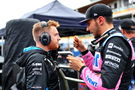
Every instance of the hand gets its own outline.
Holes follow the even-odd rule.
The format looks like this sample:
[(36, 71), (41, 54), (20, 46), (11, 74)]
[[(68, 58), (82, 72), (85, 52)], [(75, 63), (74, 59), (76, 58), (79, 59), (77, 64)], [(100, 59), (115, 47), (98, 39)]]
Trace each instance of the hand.
[(87, 49), (83, 43), (79, 38), (80, 37), (76, 36), (74, 38), (74, 43), (73, 41), (74, 45), (75, 49), (76, 48), (81, 52), (88, 50)]
[(80, 57), (68, 56), (67, 57), (68, 61), (69, 59), (69, 66), (73, 69), (77, 71), (80, 71), (81, 67), (84, 66), (85, 66), (85, 64)]

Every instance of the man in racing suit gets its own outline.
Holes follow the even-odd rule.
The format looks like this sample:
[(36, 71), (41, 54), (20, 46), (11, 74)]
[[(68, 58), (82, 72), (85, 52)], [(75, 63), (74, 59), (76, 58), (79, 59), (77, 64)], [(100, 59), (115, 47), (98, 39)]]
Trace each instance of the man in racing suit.
[(110, 7), (106, 5), (102, 4), (97, 4), (87, 9), (89, 10), (86, 11), (86, 19), (82, 23), (87, 22), (87, 31), (91, 32), (94, 36), (96, 39), (94, 43), (99, 43), (99, 47), (97, 48), (94, 57), (91, 52), (88, 51), (84, 45), (83, 45), (81, 40), (77, 37), (74, 38), (74, 45), (82, 54), (83, 55), (82, 58), (80, 58), (72, 56), (68, 56), (67, 59), (68, 59), (70, 63), (69, 64), (71, 68), (80, 72), (80, 75), (81, 77), (89, 88), (92, 90), (127, 90), (130, 83), (131, 77), (131, 68), (132, 64), (131, 60), (133, 59), (132, 50), (133, 48), (131, 42), (128, 42), (127, 38), (123, 36), (120, 32), (115, 29), (112, 22), (112, 11)]
[[(121, 21), (123, 22), (120, 23), (120, 27), (121, 31), (127, 38), (131, 40), (134, 48), (134, 52), (135, 50), (135, 22), (133, 20), (129, 19), (125, 19)], [(129, 90), (132, 90), (130, 89), (134, 90), (135, 88), (135, 66), (133, 65), (132, 69), (133, 67), (133, 71), (131, 83), (129, 87)], [(135, 62), (134, 63), (135, 65)]]
[(34, 24), (32, 32), (34, 41), (35, 41), (36, 45), (37, 46), (32, 46), (25, 48), (24, 47), (23, 53), (16, 63), (20, 66), (23, 67), (25, 67), (26, 86), (26, 90), (60, 90), (59, 87), (59, 83), (58, 76), (56, 72), (56, 69), (55, 64), (54, 64), (50, 54), (49, 53), (50, 50), (55, 50), (59, 48), (59, 43), (60, 37), (57, 28), (59, 25), (59, 23), (55, 21), (50, 20), (47, 22), (39, 22), (35, 24)]

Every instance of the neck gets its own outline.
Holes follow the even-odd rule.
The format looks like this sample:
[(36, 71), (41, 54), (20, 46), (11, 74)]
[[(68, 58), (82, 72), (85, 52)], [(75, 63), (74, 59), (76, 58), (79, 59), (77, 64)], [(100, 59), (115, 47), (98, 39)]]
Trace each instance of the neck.
[(49, 51), (49, 48), (48, 47), (43, 45), (40, 43), (36, 43), (36, 47), (42, 48), (44, 51)]
[(101, 34), (102, 35), (113, 28), (114, 28), (113, 24), (104, 24), (106, 25), (102, 27), (101, 30), (102, 31)]

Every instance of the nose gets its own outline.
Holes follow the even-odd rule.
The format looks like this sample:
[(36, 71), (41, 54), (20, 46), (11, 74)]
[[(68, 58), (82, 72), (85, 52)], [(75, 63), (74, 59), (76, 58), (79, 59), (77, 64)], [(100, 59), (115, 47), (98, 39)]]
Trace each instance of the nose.
[(61, 40), (61, 38), (62, 37), (58, 36), (58, 40)]

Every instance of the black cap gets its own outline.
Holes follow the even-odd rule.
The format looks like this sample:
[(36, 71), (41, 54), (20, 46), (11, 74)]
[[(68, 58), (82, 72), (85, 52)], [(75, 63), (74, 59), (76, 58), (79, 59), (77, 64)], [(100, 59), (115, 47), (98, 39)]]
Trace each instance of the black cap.
[(88, 8), (85, 14), (86, 16), (86, 18), (79, 23), (85, 23), (90, 19), (96, 18), (100, 16), (108, 17), (112, 17), (112, 9), (108, 6), (104, 4), (97, 4), (93, 6)]
[(121, 28), (127, 30), (135, 30), (135, 22), (133, 20), (129, 19), (125, 19), (121, 21), (123, 22), (120, 23)]

